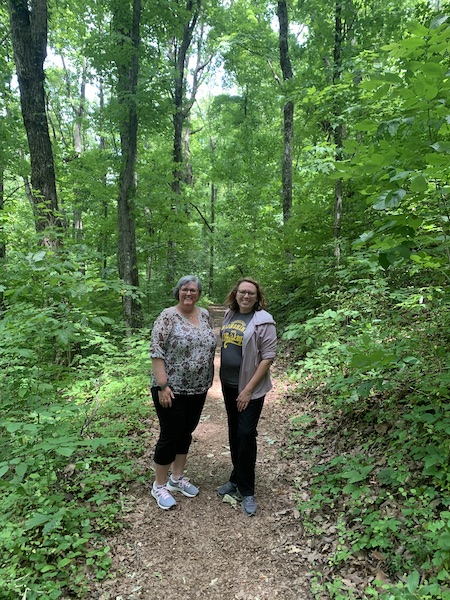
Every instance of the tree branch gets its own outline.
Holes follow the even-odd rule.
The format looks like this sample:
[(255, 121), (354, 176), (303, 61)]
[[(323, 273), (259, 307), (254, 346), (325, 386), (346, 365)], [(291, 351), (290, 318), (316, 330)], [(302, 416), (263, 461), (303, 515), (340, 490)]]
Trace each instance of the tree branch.
[(196, 210), (207, 227), (211, 233), (213, 233), (213, 229), (209, 224), (206, 219), (201, 212), (198, 207), (191, 202), (190, 205)]

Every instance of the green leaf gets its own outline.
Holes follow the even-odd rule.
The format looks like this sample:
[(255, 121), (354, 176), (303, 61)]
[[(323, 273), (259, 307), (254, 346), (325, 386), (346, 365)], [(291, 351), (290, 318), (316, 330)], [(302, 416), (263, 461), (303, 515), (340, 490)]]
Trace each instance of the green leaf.
[(390, 256), (389, 254), (384, 252), (380, 252), (378, 257), (379, 263), (382, 267), (382, 268), (386, 270), (394, 263), (390, 260)]
[(420, 579), (419, 573), (417, 571), (413, 571), (408, 577), (407, 579), (406, 586), (408, 590), (411, 594), (415, 593), (418, 587)]
[(401, 188), (392, 193), (389, 198), (389, 194), (384, 194), (385, 198), (381, 197), (382, 199), (372, 206), (374, 210), (384, 210), (390, 208), (395, 208), (399, 205), (401, 200), (403, 199), (407, 192)]
[(71, 456), (75, 451), (76, 450), (76, 446), (63, 446), (61, 447), (57, 447), (55, 450), (57, 454), (67, 457)]
[(41, 525), (47, 522), (51, 519), (51, 515), (39, 513), (34, 513), (34, 516), (26, 522), (24, 527), (26, 531), (27, 530), (32, 529)]
[(4, 422), (0, 424), (10, 433), (13, 433), (19, 430), (23, 427), (23, 423), (19, 422)]
[(373, 121), (374, 120), (366, 119), (354, 125), (355, 129), (359, 131), (364, 131), (368, 132), (372, 131), (376, 131), (377, 127), (378, 127), (378, 123)]
[(424, 192), (427, 190), (428, 186), (427, 180), (425, 178), (422, 174), (416, 176), (411, 179), (411, 191), (415, 192), (416, 193), (420, 192)]
[(431, 145), (431, 149), (432, 148), (438, 152), (450, 153), (450, 142), (444, 142), (440, 141), (442, 142), (437, 142)]
[(61, 569), (71, 563), (72, 559), (68, 558), (64, 558), (59, 561), (58, 561), (57, 565), (58, 569)]
[(432, 20), (430, 27), (430, 29), (437, 29), (448, 20), (449, 16), (447, 15), (440, 15)]
[(440, 549), (445, 551), (448, 552), (450, 551), (450, 533), (445, 533), (438, 536), (437, 541), (437, 545)]
[(422, 75), (418, 74), (414, 82), (413, 88), (417, 95), (418, 96), (427, 100), (433, 100), (437, 95), (438, 91), (438, 87), (433, 83)]
[(66, 508), (61, 508), (46, 524), (43, 529), (43, 534), (45, 535), (49, 533), (58, 527), (63, 517), (66, 512)]
[(27, 463), (23, 462), (21, 462), (21, 463), (17, 465), (15, 470), (20, 479), (22, 479), (24, 476), (28, 468), (28, 467)]
[(374, 466), (372, 465), (368, 465), (360, 469), (356, 469), (342, 473), (342, 477), (349, 480), (348, 481), (349, 484), (360, 482), (365, 480), (370, 472), (373, 470)]
[(46, 255), (46, 251), (39, 251), (32, 255), (31, 258), (33, 262), (40, 262), (44, 259)]
[(43, 573), (50, 571), (54, 571), (55, 570), (55, 566), (53, 565), (46, 565), (40, 569), (40, 572)]

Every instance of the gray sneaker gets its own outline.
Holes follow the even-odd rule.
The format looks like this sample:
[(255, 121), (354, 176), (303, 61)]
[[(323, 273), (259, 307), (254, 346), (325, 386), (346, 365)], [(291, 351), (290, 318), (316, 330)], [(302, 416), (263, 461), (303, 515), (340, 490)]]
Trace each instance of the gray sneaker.
[(178, 491), (188, 497), (192, 498), (198, 495), (199, 489), (191, 483), (187, 477), (180, 477), (178, 480), (174, 481), (171, 476), (168, 481), (166, 485), (167, 489), (171, 491)]
[(254, 516), (256, 513), (257, 508), (257, 504), (255, 499), (254, 496), (243, 496), (242, 499), (242, 506), (243, 512), (249, 516)]
[(231, 495), (231, 496), (240, 494), (239, 493), (237, 487), (238, 486), (230, 481), (229, 481), (224, 484), (216, 489), (217, 494), (222, 498), (226, 495)]
[(176, 502), (165, 486), (157, 486), (153, 485), (151, 490), (151, 494), (155, 499), (159, 507), (164, 510), (167, 510), (171, 508), (176, 505)]

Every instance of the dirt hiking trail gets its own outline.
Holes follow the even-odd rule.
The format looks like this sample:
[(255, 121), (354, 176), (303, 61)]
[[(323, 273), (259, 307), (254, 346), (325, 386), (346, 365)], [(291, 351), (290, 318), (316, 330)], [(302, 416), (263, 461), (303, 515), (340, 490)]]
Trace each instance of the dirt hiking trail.
[[(287, 443), (289, 424), (289, 411), (285, 401), (285, 384), (277, 375), (276, 362), (272, 370), (273, 389), (267, 396), (258, 429), (258, 456), (256, 470), (256, 497), (258, 504), (257, 516), (249, 517), (244, 514), (239, 503), (235, 507), (216, 496), (215, 488), (228, 480), (231, 467), (227, 433), (226, 415), (218, 376), (219, 356), (217, 351), (214, 386), (209, 391), (200, 423), (194, 433), (194, 438), (188, 458), (186, 474), (200, 489), (200, 495), (191, 499), (176, 493), (177, 506), (169, 511), (160, 510), (149, 493), (154, 473), (149, 472), (148, 484), (135, 483), (124, 500), (126, 528), (107, 538), (113, 561), (109, 579), (91, 585), (91, 598), (97, 600), (193, 600), (199, 598), (207, 600), (258, 600), (278, 598), (284, 600), (312, 600), (308, 575), (310, 567), (307, 556), (315, 554), (303, 532), (296, 504), (297, 492), (293, 485), (298, 465), (292, 465), (282, 452)], [(146, 455), (138, 460), (147, 471), (152, 463), (153, 451), (158, 434), (158, 425), (151, 419), (151, 433)], [(216, 327), (221, 321), (223, 309), (213, 307)]]

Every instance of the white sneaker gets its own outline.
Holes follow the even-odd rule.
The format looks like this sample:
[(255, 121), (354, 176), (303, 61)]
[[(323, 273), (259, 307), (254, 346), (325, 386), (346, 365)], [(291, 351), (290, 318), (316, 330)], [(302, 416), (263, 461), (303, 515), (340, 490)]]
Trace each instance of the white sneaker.
[(163, 486), (156, 486), (155, 483), (152, 487), (151, 494), (155, 499), (159, 507), (164, 510), (167, 510), (171, 508), (176, 505), (176, 501), (173, 497), (169, 492), (166, 486), (162, 485)]
[(166, 485), (167, 489), (171, 491), (178, 491), (186, 496), (191, 498), (197, 496), (199, 492), (199, 489), (191, 483), (187, 477), (181, 477), (176, 481), (173, 480), (171, 475)]

